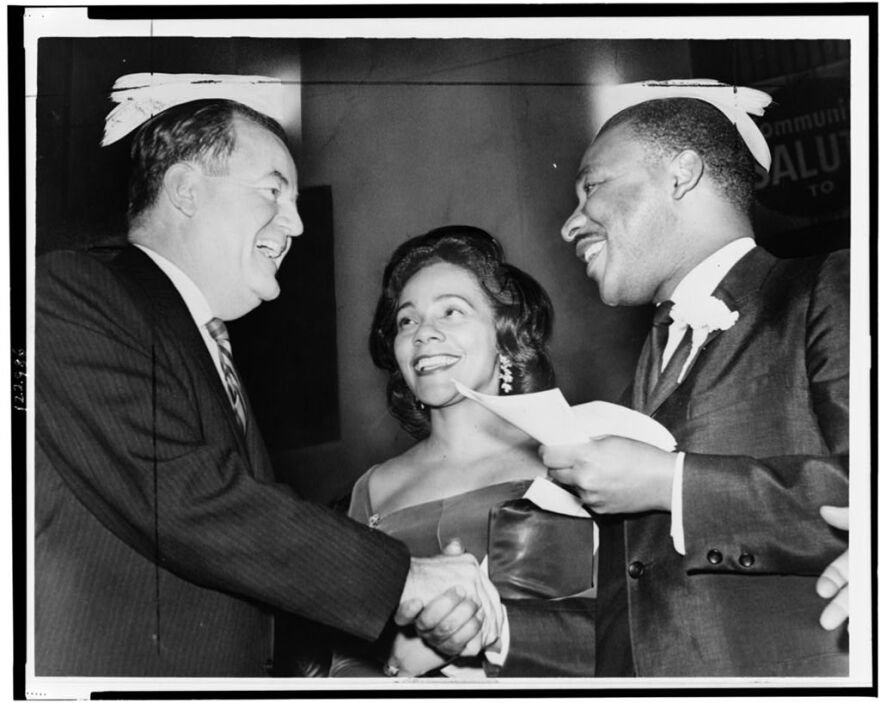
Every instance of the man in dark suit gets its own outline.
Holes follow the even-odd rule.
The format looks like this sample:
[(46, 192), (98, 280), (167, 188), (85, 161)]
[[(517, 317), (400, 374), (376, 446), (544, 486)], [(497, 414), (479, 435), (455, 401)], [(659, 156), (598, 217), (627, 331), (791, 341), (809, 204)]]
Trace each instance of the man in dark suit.
[(235, 319), (280, 293), (274, 276), (293, 238), (303, 233), (296, 207), (297, 173), (279, 124), (262, 114), (230, 100), (200, 100), (171, 106), (141, 126), (133, 140), (128, 247), (108, 263), (83, 253), (55, 252), (39, 259), (36, 277), (35, 423), (34, 672), (39, 676), (265, 676), (271, 653), (271, 610), (280, 609), (371, 640), (379, 637), (402, 598), (428, 604), (435, 596), (457, 604), (453, 635), (466, 641), (478, 634), (491, 641), (497, 624), (490, 607), (477, 613), (477, 603), (499, 603), (482, 590), (486, 581), (472, 556), (412, 560), (401, 543), (297, 497), (290, 488), (273, 480), (269, 458), (235, 370), (223, 320)]
[(638, 363), (632, 395), (633, 406), (657, 419), (675, 435), (680, 452), (672, 454), (631, 440), (611, 436), (580, 446), (542, 448), (543, 459), (556, 479), (575, 485), (586, 504), (603, 517), (598, 588), (597, 675), (678, 676), (846, 676), (849, 668), (845, 634), (818, 626), (824, 603), (816, 592), (816, 578), (846, 547), (845, 533), (830, 528), (819, 515), (822, 504), (845, 505), (848, 499), (849, 257), (845, 251), (799, 260), (780, 260), (754, 244), (750, 213), (755, 157), (767, 168), (770, 154), (739, 102), (744, 93), (729, 89), (727, 107), (721, 90), (697, 99), (688, 85), (688, 96), (635, 101), (606, 122), (583, 157), (576, 187), (580, 202), (563, 229), (607, 305), (656, 304), (655, 326)]

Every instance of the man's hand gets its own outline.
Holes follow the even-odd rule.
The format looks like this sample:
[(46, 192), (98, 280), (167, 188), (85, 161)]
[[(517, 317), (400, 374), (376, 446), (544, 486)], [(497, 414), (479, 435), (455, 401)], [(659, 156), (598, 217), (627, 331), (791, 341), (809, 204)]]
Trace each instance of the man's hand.
[(576, 488), (584, 504), (598, 514), (632, 513), (653, 510), (669, 511), (676, 455), (636, 440), (615, 436), (605, 436), (582, 444), (542, 446), (539, 452), (553, 479)]
[(406, 677), (417, 677), (444, 666), (450, 659), (442, 655), (424, 643), (419, 636), (403, 631), (399, 631), (395, 638), (390, 655), (387, 661), (386, 671), (395, 672), (395, 675)]
[[(827, 630), (834, 630), (849, 618), (848, 593), (848, 549), (825, 569), (818, 579), (816, 586), (817, 593), (824, 598), (834, 598), (823, 611), (820, 617), (820, 625)], [(833, 527), (843, 530), (849, 530), (849, 507), (821, 506), (820, 512), (824, 520)]]
[(474, 656), (498, 639), (504, 616), (499, 594), (472, 555), (461, 553), (461, 546), (452, 542), (441, 556), (429, 558), (412, 558), (410, 570), (395, 619), (398, 626), (413, 625), (417, 634), (430, 646), (446, 656)]

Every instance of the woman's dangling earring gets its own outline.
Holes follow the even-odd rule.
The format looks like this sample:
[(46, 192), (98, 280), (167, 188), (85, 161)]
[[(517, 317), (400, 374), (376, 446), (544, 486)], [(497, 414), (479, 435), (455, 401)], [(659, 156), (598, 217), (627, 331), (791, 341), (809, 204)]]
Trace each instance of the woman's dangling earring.
[(426, 407), (424, 403), (421, 401), (417, 399), (416, 401), (416, 405), (419, 411), (425, 411)]
[(499, 354), (499, 370), (500, 376), (499, 380), (500, 392), (504, 395), (512, 393), (513, 388), (512, 384), (513, 380), (512, 363), (508, 357), (503, 354)]

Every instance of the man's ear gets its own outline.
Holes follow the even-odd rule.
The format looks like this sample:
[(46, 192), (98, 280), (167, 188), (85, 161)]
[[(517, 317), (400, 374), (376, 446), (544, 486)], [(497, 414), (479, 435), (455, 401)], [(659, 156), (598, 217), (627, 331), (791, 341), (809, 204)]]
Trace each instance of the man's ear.
[(175, 163), (165, 173), (163, 179), (163, 188), (166, 196), (173, 207), (186, 216), (191, 217), (195, 214), (197, 207), (197, 172), (191, 165), (184, 163)]
[(686, 149), (676, 156), (672, 161), (673, 185), (673, 197), (680, 200), (698, 184), (703, 174), (704, 166), (702, 158), (694, 150)]

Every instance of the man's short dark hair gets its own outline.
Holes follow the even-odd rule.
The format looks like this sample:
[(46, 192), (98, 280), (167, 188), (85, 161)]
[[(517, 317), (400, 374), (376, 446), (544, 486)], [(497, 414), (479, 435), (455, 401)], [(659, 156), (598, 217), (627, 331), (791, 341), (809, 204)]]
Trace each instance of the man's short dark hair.
[(666, 98), (646, 101), (627, 108), (611, 117), (599, 130), (599, 135), (617, 126), (624, 125), (629, 126), (638, 141), (658, 156), (670, 156), (687, 149), (697, 152), (703, 160), (708, 174), (728, 200), (745, 212), (750, 210), (757, 175), (754, 158), (730, 120), (719, 110), (705, 101), (688, 98)]
[(129, 181), (128, 218), (130, 226), (150, 207), (154, 204), (161, 189), (164, 174), (175, 163), (191, 161), (197, 163), (212, 175), (225, 175), (227, 171), (227, 160), (237, 144), (233, 120), (238, 118), (252, 122), (269, 130), (287, 144), (285, 132), (277, 121), (238, 102), (221, 99), (192, 101), (164, 110), (140, 127), (133, 140), (131, 150), (132, 168)]

